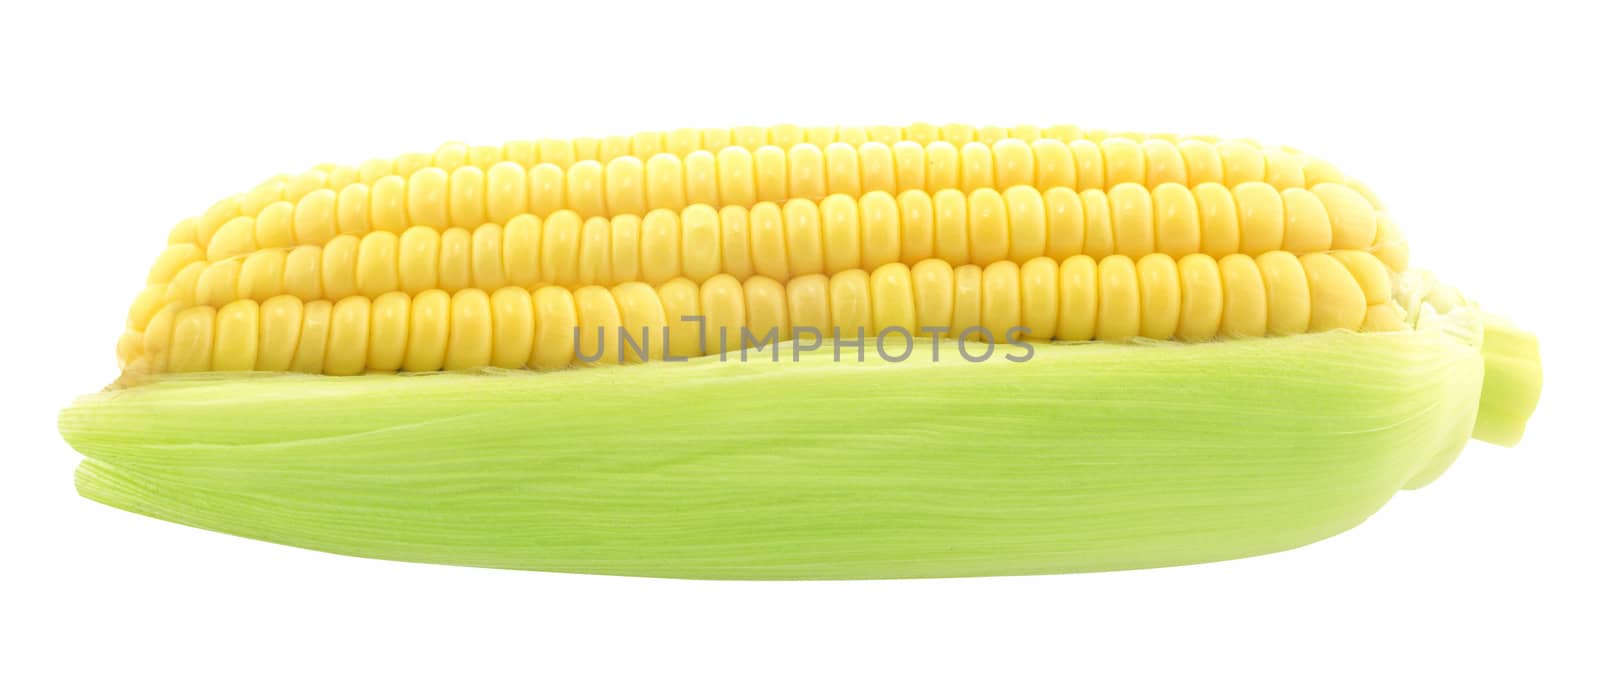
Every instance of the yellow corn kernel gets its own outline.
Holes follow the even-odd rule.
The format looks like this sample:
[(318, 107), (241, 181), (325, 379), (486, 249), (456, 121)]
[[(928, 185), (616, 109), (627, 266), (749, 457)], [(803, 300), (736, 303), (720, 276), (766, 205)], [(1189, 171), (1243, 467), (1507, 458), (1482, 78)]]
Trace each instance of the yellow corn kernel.
[(1032, 186), (1035, 180), (1035, 160), (1033, 151), (1026, 142), (1016, 139), (1004, 139), (994, 144), (993, 149), (995, 180), (994, 187), (1002, 190), (1021, 185)]
[(1264, 169), (1264, 181), (1278, 189), (1302, 188), (1306, 186), (1302, 160), (1297, 156), (1282, 149), (1264, 149), (1262, 153)]
[(367, 356), (365, 361), (367, 370), (373, 372), (391, 372), (400, 369), (404, 360), (410, 321), (411, 298), (403, 292), (391, 291), (378, 296), (372, 300), (370, 326), (370, 337)]
[(472, 239), (471, 232), (460, 228), (450, 228), (440, 234), (440, 250), (439, 287), (447, 292), (452, 293), (472, 286), (471, 271), (471, 249)]
[(1082, 202), (1077, 192), (1065, 187), (1054, 187), (1045, 191), (1043, 197), (1045, 205), (1047, 236), (1047, 255), (1054, 259), (1064, 261), (1069, 257), (1083, 253), (1085, 238), (1085, 214)]
[(1020, 269), (1014, 262), (1000, 261), (983, 268), (980, 307), (980, 324), (988, 333), (986, 340), (991, 339), (996, 342), (1006, 342), (1012, 329), (1020, 326), (1022, 319), (1022, 303), (1020, 285)]
[(248, 254), (256, 248), (254, 236), (255, 230), (254, 219), (249, 217), (236, 217), (224, 223), (215, 233), (207, 246), (206, 260), (217, 261), (240, 255)]
[(1230, 254), (1218, 260), (1223, 290), (1223, 307), (1219, 332), (1225, 337), (1261, 337), (1267, 333), (1268, 307), (1267, 294), (1262, 273), (1255, 260), (1244, 254)]
[(914, 305), (917, 321), (914, 331), (919, 337), (941, 333), (948, 338), (951, 329), (954, 310), (954, 268), (943, 260), (931, 259), (919, 262), (910, 271)]
[(1038, 188), (1045, 190), (1058, 187), (1075, 189), (1077, 185), (1076, 163), (1069, 147), (1060, 140), (1047, 138), (1038, 140), (1032, 143), (1030, 148), (1033, 156), (1035, 181)]
[(370, 195), (369, 218), (373, 228), (397, 233), (403, 230), (411, 224), (410, 216), (407, 210), (408, 185), (406, 180), (397, 176), (386, 176), (374, 182)]
[(750, 211), (740, 206), (728, 206), (718, 211), (718, 220), (720, 227), (719, 239), (721, 244), (722, 270), (741, 280), (751, 277), (755, 271), (751, 248)]
[(902, 256), (900, 213), (899, 205), (889, 193), (880, 191), (865, 194), (857, 205), (852, 205), (852, 209), (859, 208), (861, 236), (862, 265), (871, 270), (887, 264), (900, 261)]
[(561, 168), (570, 167), (576, 160), (576, 151), (570, 140), (542, 139), (537, 141), (538, 155), (541, 162), (549, 163)]
[(788, 293), (787, 310), (796, 338), (800, 336), (801, 329), (808, 329), (814, 339), (820, 339), (828, 336), (828, 328), (832, 327), (832, 314), (830, 309), (828, 277), (818, 274), (796, 277), (787, 284), (786, 289)]
[(1221, 271), (1216, 260), (1203, 254), (1195, 253), (1183, 257), (1177, 261), (1181, 300), (1176, 336), (1183, 341), (1199, 341), (1217, 336), (1222, 323), (1224, 306), (1224, 287), (1221, 276)]
[(433, 166), (449, 172), (466, 164), (470, 153), (470, 148), (467, 144), (460, 142), (446, 142), (435, 150), (433, 156)]
[(1154, 211), (1151, 195), (1142, 184), (1122, 183), (1113, 186), (1106, 194), (1111, 210), (1111, 223), (1116, 251), (1136, 259), (1155, 251)]
[[(409, 177), (406, 183), (406, 208), (410, 223), (442, 229), (451, 225), (448, 200), (449, 192), (449, 174), (438, 168), (424, 168)], [(299, 232), (299, 216), (297, 211), (297, 235)]]
[(702, 317), (699, 289), (687, 279), (678, 278), (656, 287), (666, 321), (664, 340), (668, 357), (677, 357), (681, 359), (686, 357), (704, 355), (709, 349), (702, 334), (702, 326), (690, 319)]
[[(543, 221), (540, 268), (546, 280), (557, 285), (569, 286), (578, 283), (579, 263), (579, 247), (582, 222), (577, 213), (562, 209)], [(646, 233), (650, 232), (648, 216), (646, 222)], [(675, 229), (676, 218), (671, 220)]]
[(304, 304), (292, 295), (278, 295), (260, 304), (259, 334), (255, 369), (263, 371), (285, 371), (291, 369), (298, 347), (302, 328)]
[(1299, 260), (1292, 255), (1282, 251), (1274, 251), (1260, 255), (1255, 259), (1264, 283), (1267, 305), (1267, 332), (1271, 335), (1284, 335), (1306, 333), (1310, 323), (1312, 302), (1306, 274)]
[(1258, 181), (1251, 181), (1234, 186), (1232, 193), (1237, 206), (1239, 226), (1239, 246), (1242, 252), (1254, 256), (1282, 248), (1284, 240), (1284, 202), (1280, 194), (1269, 185)]
[(686, 209), (681, 215), (681, 242), (682, 274), (697, 283), (702, 283), (723, 271), (720, 237), (721, 229), (718, 212), (708, 205), (695, 205)]
[(444, 368), (446, 347), (450, 331), (451, 317), (450, 313), (451, 299), (449, 294), (437, 289), (430, 289), (414, 295), (411, 305), (410, 326), (402, 369), (409, 372), (421, 372), (436, 371)]
[(285, 259), (283, 288), (285, 292), (302, 300), (314, 300), (323, 298), (323, 290), (321, 273), (323, 256), (321, 246), (300, 246), (291, 249)]
[[(523, 213), (506, 222), (503, 235), (504, 240), (502, 253), (507, 277), (512, 285), (530, 287), (543, 280), (541, 266), (543, 231), (541, 219)], [(409, 287), (405, 289), (413, 294), (417, 291)], [(637, 224), (637, 218), (633, 218), (632, 224)], [(626, 222), (619, 219), (618, 224)], [(615, 257), (615, 244), (613, 251)]]
[(1361, 329), (1362, 332), (1377, 332), (1403, 330), (1406, 326), (1405, 319), (1405, 312), (1397, 302), (1391, 301), (1385, 303), (1368, 306)]
[(567, 207), (566, 192), (566, 172), (561, 168), (549, 163), (542, 163), (532, 168), (528, 174), (528, 208), (530, 213), (536, 216), (547, 216)]
[(827, 278), (828, 305), (831, 315), (831, 326), (839, 339), (861, 340), (873, 334), (870, 300), (870, 280), (867, 273), (858, 269), (843, 272)]
[(730, 276), (720, 273), (700, 286), (701, 309), (708, 346), (702, 353), (709, 354), (719, 354), (736, 350), (743, 344), (740, 335), (746, 323), (745, 299), (741, 285)]
[(1195, 187), (1208, 183), (1221, 184), (1226, 180), (1222, 158), (1215, 144), (1192, 140), (1179, 142), (1178, 147), (1183, 157), (1189, 185)]
[(490, 364), (497, 368), (521, 368), (528, 364), (528, 358), (533, 350), (533, 295), (523, 288), (502, 288), (490, 296), (490, 313), (493, 324), (491, 343), (493, 350), (490, 355)]
[(820, 148), (812, 144), (801, 144), (790, 149), (788, 156), (787, 178), (789, 183), (788, 192), (790, 197), (819, 200), (828, 194), (826, 165), (823, 152)]
[[(646, 198), (645, 205), (650, 208), (662, 208), (672, 210), (680, 210), (687, 206), (684, 162), (677, 155), (657, 154), (646, 161), (645, 170)], [(696, 202), (710, 204), (715, 202), (714, 198), (710, 201), (701, 200)]]
[(1328, 212), (1314, 193), (1300, 188), (1288, 188), (1281, 193), (1284, 211), (1284, 233), (1282, 249), (1295, 253), (1305, 253), (1325, 251), (1332, 247), (1333, 232)]
[(932, 207), (934, 243), (934, 252), (936, 257), (957, 266), (969, 263), (970, 255), (968, 228), (968, 211), (965, 197), (956, 189), (944, 189), (932, 195)]
[(717, 191), (722, 201), (729, 204), (750, 205), (755, 203), (756, 193), (753, 172), (753, 156), (748, 150), (737, 146), (728, 146), (717, 153)]
[(1363, 292), (1369, 305), (1381, 304), (1393, 298), (1392, 285), (1389, 272), (1383, 263), (1376, 257), (1370, 253), (1358, 250), (1336, 250), (1329, 253), (1345, 266)]
[(1104, 159), (1100, 145), (1085, 139), (1079, 139), (1068, 144), (1068, 148), (1072, 153), (1075, 164), (1075, 174), (1077, 181), (1074, 187), (1080, 191), (1095, 189), (1102, 189), (1106, 188)]
[(640, 273), (643, 281), (656, 286), (678, 277), (682, 274), (680, 251), (682, 238), (679, 220), (677, 214), (664, 210), (656, 210), (649, 213), (643, 218), (640, 229)]
[(934, 215), (932, 198), (925, 191), (913, 190), (901, 193), (895, 200), (898, 212), (898, 222), (901, 226), (900, 233), (900, 249), (902, 262), (918, 262), (933, 257), (935, 248)]
[(1022, 336), (1032, 339), (1045, 340), (1052, 338), (1059, 324), (1060, 303), (1059, 266), (1054, 260), (1041, 256), (1029, 260), (1019, 268), (1019, 280), (1021, 311), (1020, 323), (1024, 329)]
[(993, 153), (988, 145), (976, 142), (970, 142), (961, 146), (960, 153), (961, 171), (960, 169), (962, 191), (970, 193), (979, 189), (993, 187), (995, 183), (994, 162)]
[(142, 334), (142, 355), (148, 370), (155, 373), (166, 372), (170, 370), (169, 362), (173, 331), (177, 315), (181, 309), (179, 304), (167, 304), (151, 318)]
[(1170, 183), (1181, 185), (1187, 184), (1188, 173), (1182, 153), (1173, 142), (1162, 139), (1152, 139), (1142, 142), (1141, 148), (1145, 161), (1145, 176), (1143, 180), (1146, 186), (1155, 187)]
[(608, 216), (604, 189), (605, 183), (603, 166), (593, 160), (575, 162), (566, 172), (565, 183), (565, 201), (567, 206), (579, 216)]
[(744, 282), (743, 290), (745, 297), (746, 325), (757, 349), (774, 341), (786, 341), (792, 338), (788, 316), (784, 285), (769, 278), (757, 276)]
[(824, 270), (830, 273), (861, 267), (861, 232), (858, 213), (855, 203), (847, 196), (836, 194), (823, 200), (818, 207), (820, 215), (824, 262)]
[(871, 315), (874, 331), (881, 334), (891, 330), (906, 336), (914, 335), (916, 324), (916, 307), (912, 289), (910, 268), (901, 263), (893, 262), (871, 270), (869, 278)]
[(449, 224), (454, 227), (471, 228), (483, 223), (486, 218), (486, 178), (483, 170), (475, 166), (457, 167), (450, 175), (449, 184)]
[(1106, 193), (1098, 189), (1090, 189), (1081, 192), (1079, 196), (1084, 210), (1084, 238), (1082, 252), (1099, 260), (1115, 253), (1115, 233), (1112, 220), (1112, 210)]
[(756, 184), (757, 200), (780, 202), (788, 198), (787, 158), (782, 150), (772, 146), (764, 146), (755, 150), (752, 155)]
[(1141, 317), (1140, 308), (1139, 277), (1135, 261), (1124, 255), (1112, 255), (1101, 260), (1097, 268), (1099, 294), (1098, 315), (1096, 321), (1096, 338), (1115, 341), (1130, 338), (1139, 334)]
[(824, 147), (824, 162), (827, 177), (826, 181), (828, 193), (833, 194), (842, 193), (857, 196), (860, 192), (860, 165), (856, 148), (843, 142), (835, 142)]
[(984, 266), (1006, 259), (1010, 249), (1010, 231), (1005, 200), (998, 192), (989, 188), (980, 188), (967, 197), (969, 238), (968, 246), (973, 263)]
[(665, 311), (660, 298), (650, 286), (639, 282), (628, 282), (613, 288), (612, 292), (617, 304), (623, 330), (633, 343), (625, 343), (619, 338), (617, 346), (621, 362), (635, 362), (647, 360), (660, 360), (665, 356), (666, 339), (661, 330), (667, 326)]
[(1144, 151), (1139, 143), (1128, 139), (1112, 138), (1099, 145), (1104, 163), (1105, 186), (1114, 188), (1121, 184), (1128, 183), (1143, 185), (1146, 180), (1146, 167)]
[(960, 153), (955, 146), (947, 142), (941, 141), (926, 146), (927, 163), (926, 176), (926, 191), (933, 194), (946, 189), (957, 188), (961, 185), (961, 164)]
[(417, 226), (406, 230), (401, 236), (398, 242), (397, 261), (397, 272), (400, 289), (414, 295), (424, 290), (439, 287), (439, 265), (441, 245), (441, 232), (425, 226)]
[(234, 299), (237, 295), (242, 264), (240, 259), (235, 258), (213, 263), (203, 271), (196, 282), (194, 294), (194, 302), (201, 305), (220, 306)]
[(488, 365), (492, 354), (493, 331), (489, 298), (481, 289), (465, 289), (454, 294), (450, 301), (449, 335), (445, 352), (444, 370), (469, 370), (481, 368)]
[(503, 224), (528, 210), (528, 186), (527, 171), (523, 166), (511, 161), (502, 161), (490, 167), (486, 176), (486, 214), (490, 221)]
[[(925, 146), (911, 140), (894, 143), (892, 150), (894, 157), (896, 185), (899, 191), (927, 190), (927, 164)], [(791, 178), (794, 166), (791, 165)]]
[[(169, 349), (168, 370), (172, 372), (204, 372), (212, 369), (212, 348), (216, 318), (216, 310), (209, 306), (196, 306), (178, 312), (173, 324)], [(320, 372), (320, 365), (317, 370), (308, 370), (303, 372)]]
[[(491, 291), (507, 285), (509, 281), (505, 269), (502, 248), (504, 241), (503, 228), (493, 223), (480, 226), (472, 231), (471, 260), (471, 285), (480, 289)], [(393, 257), (391, 249), (388, 259), (392, 261)], [(386, 261), (385, 266), (393, 267)], [(387, 289), (394, 289), (392, 285)]]
[(1154, 250), (1179, 258), (1201, 251), (1202, 234), (1200, 215), (1195, 193), (1178, 182), (1169, 182), (1158, 185), (1151, 192), (1152, 207), (1154, 222)]
[(982, 267), (970, 264), (956, 267), (953, 272), (953, 296), (951, 326), (951, 331), (960, 336), (981, 326)]
[(1314, 253), (1299, 257), (1307, 280), (1310, 302), (1309, 331), (1318, 332), (1336, 329), (1357, 330), (1361, 327), (1368, 306), (1365, 294), (1360, 286), (1341, 262), (1329, 254)]
[(1136, 266), (1139, 279), (1140, 319), (1140, 336), (1163, 340), (1172, 338), (1178, 329), (1182, 307), (1180, 275), (1176, 263), (1169, 255), (1162, 253), (1153, 253), (1139, 259)]
[(262, 302), (286, 292), (285, 284), (287, 263), (289, 251), (283, 249), (260, 250), (247, 256), (240, 267), (235, 296), (241, 299), (252, 299)]
[(615, 214), (629, 214), (642, 215), (646, 210), (647, 202), (645, 193), (646, 185), (644, 162), (630, 155), (613, 159), (606, 163), (604, 172), (605, 202), (608, 209)]
[[(364, 184), (348, 184), (339, 190), (336, 201), (336, 226), (339, 233), (361, 235), (373, 230), (370, 215), (370, 187)], [(262, 229), (258, 224), (257, 233)]]
[(858, 157), (861, 170), (861, 194), (877, 191), (893, 193), (898, 190), (894, 153), (887, 145), (874, 141), (860, 146)]
[(355, 266), (355, 287), (358, 293), (372, 298), (389, 291), (398, 290), (400, 283), (398, 265), (399, 238), (389, 232), (376, 232), (360, 239)]
[(307, 303), (303, 306), (301, 319), (302, 323), (294, 356), (290, 364), (289, 370), (295, 372), (321, 373), (324, 367), (324, 357), (327, 347), (330, 321), (333, 304), (325, 299)]
[(1221, 161), (1224, 184), (1235, 186), (1248, 182), (1262, 182), (1265, 178), (1265, 161), (1259, 148), (1244, 141), (1225, 141), (1216, 145), (1216, 151)]
[(1372, 204), (1351, 188), (1339, 184), (1323, 183), (1312, 186), (1310, 190), (1321, 203), (1327, 213), (1332, 229), (1332, 248), (1344, 250), (1365, 249), (1373, 245), (1377, 237), (1377, 213)]
[(817, 204), (807, 200), (793, 200), (782, 205), (784, 249), (787, 253), (788, 269), (792, 275), (804, 275), (823, 272), (826, 266), (820, 212)]
[(785, 240), (784, 225), (785, 221), (781, 208), (772, 203), (762, 203), (753, 207), (749, 213), (750, 243), (751, 260), (754, 270), (757, 274), (780, 280), (787, 280), (790, 276)]
[(717, 158), (707, 151), (697, 151), (686, 156), (684, 162), (685, 190), (685, 199), (688, 204), (700, 203), (714, 205), (721, 204), (718, 181)]
[[(613, 239), (609, 222), (603, 218), (595, 217), (584, 221), (580, 228), (576, 280), (578, 285), (610, 284), (612, 280), (613, 274), (611, 269), (613, 257), (611, 251)], [(481, 288), (494, 289), (494, 287), (476, 283)]]
[(364, 372), (370, 339), (371, 302), (368, 298), (360, 296), (350, 296), (335, 302), (330, 313), (322, 372), (331, 375), (354, 375)]

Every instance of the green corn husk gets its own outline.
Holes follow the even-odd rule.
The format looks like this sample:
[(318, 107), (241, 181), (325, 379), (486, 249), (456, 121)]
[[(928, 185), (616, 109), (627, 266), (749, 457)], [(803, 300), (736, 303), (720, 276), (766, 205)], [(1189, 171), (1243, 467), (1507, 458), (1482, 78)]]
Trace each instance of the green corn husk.
[[(1333, 535), (1362, 522), (1398, 490), (1453, 458), (1474, 430), (1485, 380), (1485, 348), (1438, 323), (1415, 331), (1360, 334), (1345, 332), (1185, 345), (1172, 343), (1035, 345), (1031, 361), (967, 363), (947, 343), (934, 363), (930, 344), (918, 343), (908, 360), (832, 361), (832, 350), (783, 362), (703, 359), (539, 374), (502, 372), (345, 377), (269, 374), (175, 376), (83, 397), (61, 415), (62, 434), (84, 455), (77, 486), (87, 498), (166, 520), (301, 547), (376, 558), (522, 569), (691, 578), (766, 579), (889, 578), (1051, 573), (1151, 567), (1227, 559), (1288, 549)], [(1519, 431), (1533, 403), (1521, 392), (1482, 399), (1493, 429)], [(1524, 360), (1527, 347), (1501, 339), (1497, 345)]]

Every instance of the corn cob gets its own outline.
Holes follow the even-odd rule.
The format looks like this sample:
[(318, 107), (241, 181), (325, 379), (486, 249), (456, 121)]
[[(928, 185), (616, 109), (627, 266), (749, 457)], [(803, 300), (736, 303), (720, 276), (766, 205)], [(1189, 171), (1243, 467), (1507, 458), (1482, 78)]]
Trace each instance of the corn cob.
[[(803, 128), (779, 126), (486, 147), (450, 146), (383, 165), (329, 166), (181, 225), (150, 272), (117, 350), (125, 372), (114, 388), (63, 411), (62, 434), (87, 457), (77, 479), (84, 496), (167, 519), (290, 544), (386, 558), (549, 570), (728, 578), (896, 577), (1076, 571), (1188, 563), (1286, 549), (1354, 525), (1398, 490), (1437, 478), (1471, 437), (1513, 445), (1538, 399), (1539, 371), (1536, 341), (1410, 265), (1406, 244), (1370, 191), (1297, 151), (1205, 140), (1078, 133), (1074, 128)], [(784, 169), (819, 158), (799, 185), (749, 171), (740, 190), (651, 189), (652, 166), (673, 177), (696, 156), (726, 170), (717, 152)], [(948, 155), (959, 143), (984, 181), (904, 181), (894, 152)], [(1097, 183), (1014, 170), (1052, 148), (1088, 148), (1104, 163)], [(1197, 181), (1182, 148), (1217, 151), (1223, 176)], [(561, 201), (538, 202), (531, 175), (562, 176)], [(409, 197), (420, 181), (431, 182), (380, 220), (380, 183)], [(1254, 156), (1263, 172), (1229, 176), (1228, 168)], [(494, 176), (512, 176), (524, 192), (492, 190)], [(831, 150), (845, 170), (833, 185)]]

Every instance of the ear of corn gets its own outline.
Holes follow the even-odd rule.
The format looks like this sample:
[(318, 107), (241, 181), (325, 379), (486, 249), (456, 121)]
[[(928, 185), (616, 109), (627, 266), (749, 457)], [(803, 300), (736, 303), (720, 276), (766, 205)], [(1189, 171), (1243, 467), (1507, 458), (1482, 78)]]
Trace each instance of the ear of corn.
[(467, 146), (276, 177), (177, 226), (136, 298), (117, 351), (125, 372), (113, 389), (81, 399), (61, 414), (62, 435), (86, 457), (77, 479), (84, 496), (145, 514), (236, 534), (355, 555), (488, 566), (680, 577), (863, 578), (1054, 572), (1154, 566), (1228, 558), (1294, 547), (1355, 525), (1400, 488), (1421, 487), (1443, 472), (1471, 438), (1514, 445), (1539, 398), (1537, 341), (1418, 270), (1384, 206), (1360, 183), (1301, 151), (1240, 141), (1038, 127), (753, 127)]

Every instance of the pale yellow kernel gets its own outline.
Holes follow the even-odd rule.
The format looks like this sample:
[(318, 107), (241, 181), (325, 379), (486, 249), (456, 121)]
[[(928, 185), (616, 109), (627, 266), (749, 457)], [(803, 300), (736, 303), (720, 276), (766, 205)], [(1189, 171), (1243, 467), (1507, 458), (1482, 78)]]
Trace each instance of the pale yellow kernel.
[(482, 289), (470, 288), (459, 291), (453, 296), (450, 303), (450, 325), (443, 368), (447, 370), (475, 370), (488, 366), (492, 355), (493, 330), (492, 313), (488, 295)]

